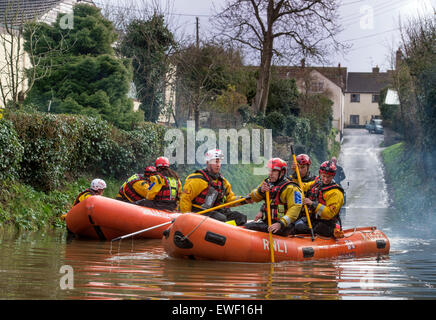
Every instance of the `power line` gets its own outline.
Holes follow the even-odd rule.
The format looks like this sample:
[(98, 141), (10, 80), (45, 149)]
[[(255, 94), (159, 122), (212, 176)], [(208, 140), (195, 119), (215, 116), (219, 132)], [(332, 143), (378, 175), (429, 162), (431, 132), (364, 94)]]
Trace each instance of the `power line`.
[[(111, 8), (122, 9), (130, 11), (143, 12), (152, 13), (154, 12), (149, 11), (144, 8), (143, 9), (132, 7), (122, 6), (113, 4), (109, 4), (101, 1), (94, 1), (97, 5), (102, 6), (110, 7)], [(210, 14), (194, 14), (184, 13), (166, 12), (167, 15), (177, 16), (196, 17), (205, 17), (209, 18), (215, 16)], [(374, 6), (374, 10), (383, 9), (390, 7), (393, 3), (397, 4), (408, 0), (391, 0)], [(354, 20), (361, 15), (357, 13), (350, 16), (346, 17), (341, 21), (342, 23)], [(345, 6), (358, 3), (367, 2), (367, 0), (359, 0), (351, 2), (342, 4), (340, 6)]]
[(369, 35), (356, 38), (353, 39), (343, 40), (343, 42), (350, 42), (363, 39), (369, 38), (382, 34), (389, 32), (400, 30), (400, 28), (395, 28), (393, 29), (392, 29), (377, 33)]
[(341, 2), (340, 7), (351, 5), (358, 3), (365, 2), (367, 2), (367, 0), (357, 0), (357, 1), (342, 3)]
[[(372, 17), (376, 17), (387, 12), (397, 8), (401, 7), (402, 3), (409, 0), (391, 0), (374, 6), (374, 11), (382, 9), (387, 9), (389, 10), (379, 12)], [(123, 6), (105, 3), (98, 1), (94, 1), (97, 5), (104, 6), (111, 8), (121, 9), (131, 11), (141, 12), (154, 13), (149, 10)], [(347, 27), (353, 25), (356, 19), (362, 15), (360, 13), (356, 13), (341, 20), (340, 23), (345, 23), (353, 21), (353, 23), (343, 25), (343, 27)], [(175, 16), (198, 17), (211, 17), (214, 15), (200, 14), (174, 13), (168, 12), (164, 14)], [(340, 5), (350, 5), (358, 3), (366, 2), (368, 0), (356, 0), (358, 1), (348, 2)], [(395, 3), (396, 4), (393, 8), (392, 5)], [(397, 5), (400, 4), (400, 6)]]
[[(142, 12), (153, 13), (155, 13), (144, 8), (138, 8), (123, 6), (105, 3), (98, 1), (94, 1), (95, 4), (101, 7), (106, 7), (120, 9), (131, 11)], [(165, 14), (169, 15), (176, 16), (199, 17), (211, 17), (212, 15), (201, 14), (197, 14), (177, 13), (168, 12)]]
[[(374, 13), (373, 17), (376, 17), (381, 15), (387, 12), (397, 9), (401, 7), (405, 1), (410, 1), (408, 0), (393, 0), (374, 6), (367, 6), (372, 8)], [(351, 21), (355, 22), (356, 19), (362, 16), (363, 15), (359, 12), (358, 12), (346, 17), (339, 22), (344, 23), (346, 24)], [(352, 23), (347, 26), (354, 24)]]

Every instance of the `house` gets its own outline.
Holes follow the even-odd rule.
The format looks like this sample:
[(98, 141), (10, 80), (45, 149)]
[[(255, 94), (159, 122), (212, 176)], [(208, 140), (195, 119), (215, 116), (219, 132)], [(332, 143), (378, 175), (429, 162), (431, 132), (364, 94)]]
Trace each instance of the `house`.
[(340, 141), (343, 135), (345, 110), (344, 109), (344, 95), (346, 88), (347, 68), (341, 67), (340, 63), (337, 67), (310, 67), (305, 65), (304, 60), (303, 59), (300, 67), (291, 67), (283, 66), (274, 68), (280, 77), (290, 79), (295, 78), (297, 85), (299, 91), (309, 93), (320, 93), (326, 95), (333, 103), (333, 115), (332, 126), (338, 130), (338, 134), (335, 140)]
[(371, 72), (349, 72), (347, 76), (347, 82), (345, 94), (345, 126), (350, 127), (356, 127), (363, 126), (373, 118), (380, 118), (379, 101), (379, 92), (390, 85), (391, 71), (383, 72), (380, 72), (380, 68), (374, 67)]
[[(169, 126), (175, 125), (175, 116), (174, 118), (175, 110), (176, 95), (175, 88), (176, 90), (175, 84), (174, 71), (174, 67), (170, 64), (169, 70), (166, 76), (166, 81), (164, 91), (164, 100), (158, 120), (158, 123)], [(133, 100), (133, 111), (137, 112), (140, 108), (141, 103), (138, 98), (136, 86), (133, 81), (132, 83), (131, 81), (130, 88), (127, 96)]]
[(35, 20), (50, 24), (55, 22), (58, 13), (71, 13), (73, 6), (77, 3), (85, 3), (95, 5), (92, 0), (0, 0), (0, 25), (7, 23), (16, 26), (28, 21)]
[(5, 101), (12, 99), (12, 96), (18, 97), (19, 100), (24, 98), (27, 87), (24, 70), (30, 66), (30, 61), (28, 56), (24, 51), (21, 36), (20, 28), (25, 22), (32, 21), (44, 22), (50, 24), (56, 21), (58, 13), (73, 13), (73, 6), (77, 3), (85, 3), (94, 5), (93, 1), (89, 0), (0, 0), (0, 78), (1, 92), (0, 107), (4, 107)]

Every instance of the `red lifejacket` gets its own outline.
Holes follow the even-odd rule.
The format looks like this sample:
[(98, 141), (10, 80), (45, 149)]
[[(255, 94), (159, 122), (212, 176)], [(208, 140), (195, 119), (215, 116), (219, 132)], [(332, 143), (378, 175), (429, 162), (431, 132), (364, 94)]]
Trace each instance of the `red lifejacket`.
[(314, 201), (318, 201), (321, 205), (326, 205), (326, 201), (324, 197), (324, 194), (328, 191), (333, 189), (337, 189), (341, 191), (344, 195), (344, 191), (343, 188), (336, 183), (332, 181), (333, 182), (328, 185), (323, 185), (321, 180), (318, 175), (316, 178), (314, 183), (306, 196), (307, 197), (311, 200)]
[(163, 179), (165, 182), (165, 184), (156, 195), (154, 199), (154, 200), (159, 201), (170, 201), (177, 202), (179, 193), (179, 184), (176, 178), (168, 177), (162, 175), (159, 173), (157, 173), (158, 179)]
[[(200, 173), (201, 175), (192, 176), (188, 179), (199, 178), (204, 180), (208, 183), (208, 187), (203, 190), (197, 197), (192, 200), (192, 204), (196, 205), (201, 207), (204, 203), (209, 190), (209, 188), (213, 187), (218, 191), (218, 195), (215, 201), (213, 206), (217, 206), (224, 203), (226, 197), (225, 192), (224, 179), (220, 174), (217, 180), (213, 180), (206, 171), (202, 170), (197, 170), (196, 173)], [(196, 208), (194, 205), (192, 208), (193, 212), (201, 210), (202, 209)]]
[(135, 189), (133, 188), (133, 184), (139, 181), (145, 181), (145, 179), (141, 174), (137, 173), (130, 177), (121, 187), (119, 191), (119, 193), (122, 197), (124, 199), (130, 202), (131, 201), (135, 202), (140, 200), (144, 198), (143, 197), (137, 193)]
[(83, 195), (87, 193), (90, 193), (91, 195), (95, 195), (95, 191), (94, 193), (91, 189), (88, 188), (80, 193), (79, 194), (76, 198), (74, 203), (73, 206), (77, 205), (79, 202), (80, 204), (80, 202), (79, 198)]
[[(270, 201), (271, 215), (273, 220), (278, 220), (283, 217), (286, 213), (288, 209), (287, 203), (283, 203), (280, 199), (281, 192), (285, 190), (287, 186), (291, 184), (297, 186), (299, 186), (293, 182), (285, 178), (278, 184), (273, 186), (270, 192)], [(266, 203), (261, 207), (261, 211), (263, 211), (266, 218)], [(268, 179), (265, 179), (266, 183)]]

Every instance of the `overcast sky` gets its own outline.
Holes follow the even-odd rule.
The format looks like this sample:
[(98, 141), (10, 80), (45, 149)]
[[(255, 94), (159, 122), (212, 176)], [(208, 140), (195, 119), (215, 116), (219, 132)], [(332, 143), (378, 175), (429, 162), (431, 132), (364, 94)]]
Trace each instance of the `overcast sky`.
[[(339, 62), (343, 67), (347, 67), (349, 72), (371, 72), (372, 67), (379, 66), (382, 72), (390, 68), (390, 57), (392, 50), (398, 48), (399, 38), (399, 17), (404, 20), (408, 17), (431, 12), (436, 8), (436, 0), (338, 0), (340, 7), (340, 22), (344, 30), (337, 39), (353, 46), (345, 56), (339, 54), (329, 57), (332, 66), (337, 66)], [(177, 25), (179, 32), (184, 31), (184, 36), (195, 36), (195, 17), (199, 16), (200, 26), (200, 37), (206, 37), (210, 25), (209, 20), (214, 12), (213, 7), (220, 8), (226, 0), (153, 0), (160, 1), (165, 8), (170, 4), (172, 24)], [(97, 4), (107, 2), (121, 6), (127, 4), (130, 0), (96, 0)]]

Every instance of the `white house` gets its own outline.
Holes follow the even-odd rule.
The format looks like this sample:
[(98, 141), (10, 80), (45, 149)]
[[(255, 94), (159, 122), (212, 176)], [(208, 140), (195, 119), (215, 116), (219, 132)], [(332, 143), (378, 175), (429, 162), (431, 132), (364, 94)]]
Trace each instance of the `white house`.
[(345, 125), (352, 127), (361, 126), (370, 121), (371, 119), (380, 117), (379, 103), (379, 94), (382, 89), (389, 86), (391, 76), (390, 71), (384, 72), (380, 72), (379, 68), (375, 67), (371, 72), (349, 72), (347, 76), (347, 85), (345, 93)]
[[(15, 84), (19, 83), (18, 91), (25, 92), (27, 88), (27, 81), (25, 81), (24, 69), (30, 67), (30, 61), (23, 48), (23, 40), (19, 39), (20, 33), (17, 31), (19, 26), (26, 22), (33, 21), (44, 22), (50, 24), (55, 22), (58, 13), (73, 13), (73, 6), (77, 3), (85, 3), (94, 5), (93, 1), (89, 0), (0, 0), (0, 84), (3, 90), (1, 90), (7, 99), (10, 98), (12, 89), (17, 87), (11, 83), (13, 78)], [(11, 61), (18, 62), (16, 67), (12, 69), (10, 67)], [(73, 19), (66, 19), (65, 24), (73, 24)], [(0, 107), (4, 107), (1, 102)]]

